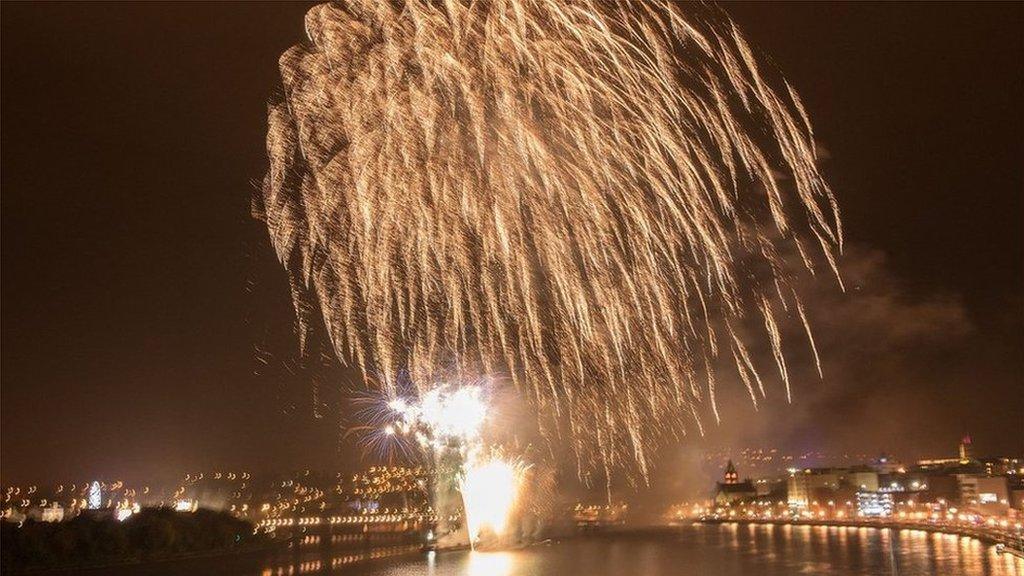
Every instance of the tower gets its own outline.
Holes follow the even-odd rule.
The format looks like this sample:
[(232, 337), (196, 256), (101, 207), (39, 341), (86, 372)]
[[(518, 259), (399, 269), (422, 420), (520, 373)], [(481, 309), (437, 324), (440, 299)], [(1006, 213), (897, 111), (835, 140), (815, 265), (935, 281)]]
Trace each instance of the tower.
[(738, 476), (737, 472), (733, 463), (730, 458), (727, 465), (724, 476), (724, 484), (738, 484)]
[(959, 456), (961, 464), (967, 464), (973, 460), (973, 451), (972, 440), (969, 435), (965, 435), (959, 445)]

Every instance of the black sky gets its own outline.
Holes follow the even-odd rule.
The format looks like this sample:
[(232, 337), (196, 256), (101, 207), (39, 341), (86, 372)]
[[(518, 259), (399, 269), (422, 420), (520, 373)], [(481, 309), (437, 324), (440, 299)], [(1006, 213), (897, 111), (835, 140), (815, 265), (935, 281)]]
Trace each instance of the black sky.
[[(2, 395), (0, 399), (0, 472), (5, 480), (168, 475), (215, 465), (269, 470), (291, 466), (342, 466), (349, 453), (339, 449), (336, 417), (315, 418), (308, 384), (288, 374), (292, 343), (290, 307), (285, 282), (259, 223), (249, 218), (249, 196), (264, 167), (265, 102), (276, 86), (278, 55), (303, 37), (304, 4), (7, 4), (2, 9)], [(1024, 452), (1024, 240), (1022, 234), (1021, 4), (795, 4), (727, 4), (726, 9), (800, 92), (831, 159), (825, 164), (842, 206), (854, 289), (846, 296), (830, 292), (812, 297), (824, 334), (827, 384), (797, 385), (795, 406), (771, 406), (757, 415), (736, 407), (733, 421), (706, 440), (806, 446), (812, 437), (837, 446), (916, 453), (939, 451), (969, 431), (988, 452)], [(256, 361), (254, 347), (274, 352), (268, 369)], [(894, 409), (901, 401), (915, 406), (909, 418)]]

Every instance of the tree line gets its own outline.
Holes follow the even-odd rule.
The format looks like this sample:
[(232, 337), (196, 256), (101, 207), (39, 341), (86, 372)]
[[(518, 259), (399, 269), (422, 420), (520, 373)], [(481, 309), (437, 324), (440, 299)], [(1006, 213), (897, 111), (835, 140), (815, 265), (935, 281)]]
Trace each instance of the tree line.
[(33, 569), (72, 567), (161, 559), (183, 555), (221, 551), (238, 550), (267, 542), (264, 536), (255, 534), (253, 525), (223, 512), (201, 509), (194, 512), (178, 512), (168, 508), (143, 509), (121, 522), (107, 515), (82, 514), (67, 522), (52, 523), (27, 520), (20, 525), (6, 521), (0, 522), (0, 567), (4, 573)]

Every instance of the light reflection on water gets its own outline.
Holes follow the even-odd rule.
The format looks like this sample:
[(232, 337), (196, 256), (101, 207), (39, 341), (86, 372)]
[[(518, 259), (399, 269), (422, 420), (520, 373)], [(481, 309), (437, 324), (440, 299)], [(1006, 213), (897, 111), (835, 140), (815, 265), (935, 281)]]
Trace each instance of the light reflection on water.
[(635, 574), (657, 576), (739, 575), (908, 576), (954, 575), (967, 576), (1024, 576), (1024, 561), (1007, 554), (998, 555), (993, 547), (970, 538), (911, 530), (890, 531), (867, 528), (721, 525), (684, 527), (672, 532), (597, 536), (568, 540), (549, 546), (536, 546), (507, 552), (439, 552), (430, 557), (416, 556), (389, 562), (353, 566), (350, 573), (365, 576), (537, 576), (543, 575), (612, 576)]
[(467, 565), (467, 574), (473, 576), (482, 575), (505, 576), (511, 576), (516, 567), (516, 557), (514, 552), (480, 552), (474, 551), (469, 553)]
[(708, 526), (695, 525), (668, 531), (610, 535), (596, 535), (501, 552), (461, 551), (419, 552), (415, 546), (405, 545), (373, 550), (321, 547), (259, 559), (213, 560), (116, 572), (125, 576), (163, 576), (173, 574), (224, 574), (242, 576), (295, 576), (302, 574), (369, 576), (622, 576), (631, 575), (670, 576), (780, 576), (803, 575), (840, 576), (1024, 576), (1024, 561), (1007, 554), (997, 554), (993, 547), (970, 538), (911, 530), (890, 531), (869, 528), (730, 525)]

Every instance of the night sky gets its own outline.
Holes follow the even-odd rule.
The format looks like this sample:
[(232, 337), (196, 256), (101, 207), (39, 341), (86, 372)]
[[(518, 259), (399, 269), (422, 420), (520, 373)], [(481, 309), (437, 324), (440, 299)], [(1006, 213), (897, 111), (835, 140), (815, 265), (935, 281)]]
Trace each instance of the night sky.
[[(265, 103), (277, 86), (277, 57), (303, 36), (304, 4), (17, 4), (4, 5), (2, 21), (2, 397), (0, 401), (0, 473), (3, 481), (164, 477), (219, 466), (266, 470), (299, 467), (332, 468), (352, 465), (352, 449), (340, 439), (336, 397), (359, 382), (338, 370), (312, 370), (296, 356), (292, 312), (284, 271), (277, 265), (262, 225), (249, 216), (249, 198), (264, 169)], [(962, 434), (971, 433), (981, 454), (1024, 453), (1024, 263), (1022, 225), (1021, 4), (754, 4), (727, 4), (726, 9), (799, 91), (829, 157), (824, 165), (841, 204), (848, 249), (842, 265), (850, 290), (842, 295), (833, 283), (808, 287), (808, 307), (819, 336), (826, 376), (823, 382), (798, 368), (792, 407), (777, 397), (756, 414), (745, 403), (725, 406), (724, 423), (695, 445), (756, 445), (800, 449), (887, 451), (908, 456), (949, 454)], [(315, 396), (308, 379), (313, 374), (325, 382)]]

